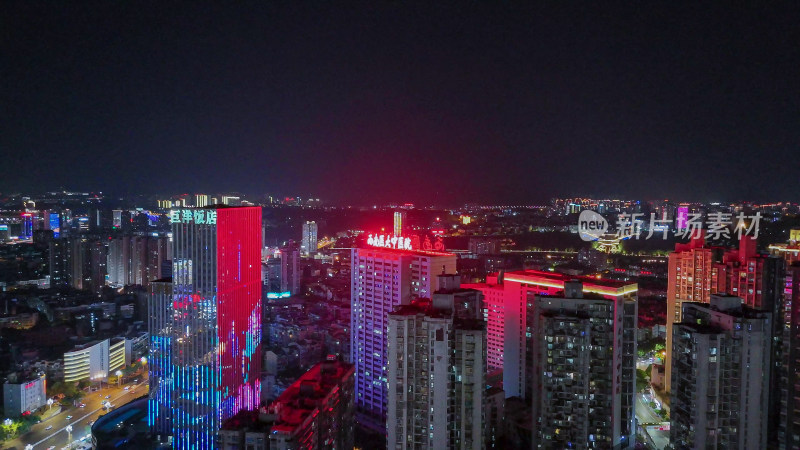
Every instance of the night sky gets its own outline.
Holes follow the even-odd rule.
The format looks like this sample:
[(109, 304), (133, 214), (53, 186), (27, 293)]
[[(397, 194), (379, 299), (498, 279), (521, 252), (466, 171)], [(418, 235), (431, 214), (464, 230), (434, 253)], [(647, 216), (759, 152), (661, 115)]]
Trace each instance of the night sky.
[(503, 203), (537, 203), (552, 196), (603, 195), (648, 199), (800, 201), (800, 2), (766, 2), (772, 9), (713, 9), (662, 2), (628, 9), (566, 7), (551, 1), (549, 8), (497, 2), (457, 2), (436, 6), (404, 3), (262, 2), (247, 7), (205, 3), (199, 5), (134, 2), (4, 2), (0, 6), (0, 192), (39, 191), (58, 188), (131, 194), (232, 191), (317, 196), (332, 202)]

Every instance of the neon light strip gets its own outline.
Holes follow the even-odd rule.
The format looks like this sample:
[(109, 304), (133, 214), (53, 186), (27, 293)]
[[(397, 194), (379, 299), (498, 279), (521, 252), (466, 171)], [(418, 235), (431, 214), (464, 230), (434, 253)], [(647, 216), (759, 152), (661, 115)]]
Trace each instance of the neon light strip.
[[(585, 282), (584, 285), (583, 292), (596, 293), (603, 295), (622, 296), (633, 293), (638, 292), (638, 285), (634, 284), (626, 285), (618, 289), (607, 287), (587, 285)], [(509, 281), (540, 286), (564, 289), (564, 282), (559, 283), (557, 282), (544, 281), (537, 278), (517, 278), (508, 276), (504, 276), (504, 281)]]

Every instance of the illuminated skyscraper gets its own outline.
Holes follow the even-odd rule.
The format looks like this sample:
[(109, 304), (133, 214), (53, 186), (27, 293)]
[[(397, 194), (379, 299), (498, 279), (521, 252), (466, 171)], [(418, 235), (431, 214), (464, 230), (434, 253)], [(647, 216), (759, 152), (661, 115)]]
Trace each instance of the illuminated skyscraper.
[(351, 322), (351, 361), (355, 365), (357, 418), (362, 425), (379, 432), (384, 432), (387, 409), (387, 356), (388, 314), (398, 306), (409, 304), (414, 297), (429, 298), (439, 287), (438, 275), (456, 273), (456, 256), (450, 253), (369, 247), (352, 249)]
[[(150, 308), (152, 313), (165, 315), (152, 332), (151, 351), (161, 354), (164, 359), (153, 390), (153, 398), (150, 403), (149, 419), (154, 431), (169, 429), (173, 440), (173, 449), (215, 449), (214, 439), (222, 421), (245, 409), (257, 409), (260, 400), (261, 330), (261, 209), (256, 207), (209, 207), (192, 209), (177, 209), (169, 211), (173, 234), (173, 273), (171, 294), (151, 295), (151, 299), (163, 303)], [(169, 426), (163, 425), (163, 413), (168, 410), (171, 416)]]
[(394, 236), (403, 236), (406, 234), (404, 233), (407, 219), (407, 213), (404, 211), (395, 211), (393, 218), (393, 232)]
[(312, 221), (307, 221), (303, 224), (302, 231), (302, 237), (301, 250), (304, 255), (310, 255), (317, 252), (317, 234), (318, 228), (316, 222)]

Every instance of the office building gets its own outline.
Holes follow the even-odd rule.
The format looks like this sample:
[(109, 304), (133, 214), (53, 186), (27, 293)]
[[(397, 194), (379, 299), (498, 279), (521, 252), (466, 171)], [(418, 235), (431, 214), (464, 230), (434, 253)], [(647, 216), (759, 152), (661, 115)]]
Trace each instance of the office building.
[(407, 234), (405, 233), (407, 226), (407, 211), (395, 211), (393, 215), (393, 236), (404, 236)]
[(194, 206), (197, 207), (204, 207), (209, 206), (209, 196), (205, 194), (196, 194), (195, 197), (195, 202)]
[(351, 360), (355, 367), (355, 383), (357, 419), (363, 426), (384, 433), (387, 407), (387, 386), (386, 382), (388, 313), (401, 305), (410, 304), (412, 299), (419, 297), (428, 298), (439, 288), (437, 275), (456, 273), (456, 256), (450, 253), (369, 247), (353, 248), (351, 258)]
[(301, 273), (299, 271), (300, 249), (296, 242), (290, 240), (286, 245), (280, 249), (281, 276), (280, 277), (280, 292), (288, 292), (292, 295), (299, 293)]
[(126, 342), (126, 338), (114, 338), (101, 340), (79, 345), (72, 350), (64, 354), (64, 382), (72, 382), (87, 380), (92, 382), (99, 381), (104, 381), (117, 370), (125, 367), (128, 360)]
[(388, 315), (388, 345), (387, 378), (388, 382), (387, 447), (394, 449), (417, 448), (483, 449), (485, 445), (484, 403), (486, 366), (485, 326), (480, 309), (480, 295), (477, 291), (447, 289), (434, 294), (433, 300), (417, 299), (409, 305), (401, 305)]
[(354, 405), (353, 401), (354, 371), (353, 365), (334, 360), (328, 360), (315, 365), (284, 391), (267, 409), (268, 414), (274, 415), (274, 421), (269, 434), (269, 448), (275, 450), (308, 449), (351, 450), (354, 446)]
[(4, 399), (4, 411), (5, 417), (19, 417), (26, 413), (30, 413), (45, 405), (47, 400), (46, 389), (46, 378), (44, 374), (11, 382), (6, 382), (3, 387)]
[(301, 250), (304, 255), (311, 255), (317, 252), (318, 237), (317, 239), (318, 228), (316, 222), (312, 221), (306, 221), (302, 227), (302, 235)]
[[(162, 311), (163, 317), (152, 319), (154, 352), (162, 352), (160, 367), (149, 408), (149, 422), (155, 435), (169, 428), (174, 449), (215, 449), (215, 438), (222, 422), (243, 409), (257, 409), (260, 397), (261, 353), (261, 209), (256, 207), (220, 207), (171, 210), (173, 270), (171, 299), (162, 283), (154, 283), (161, 289), (150, 295), (151, 301), (167, 303), (151, 307)], [(170, 409), (169, 425), (162, 424), (167, 418), (159, 415)]]
[(69, 248), (67, 239), (55, 239), (48, 243), (48, 255), (49, 271), (51, 286), (56, 287), (60, 287), (69, 285), (67, 268), (69, 259), (68, 254)]
[(740, 297), (726, 295), (712, 295), (708, 304), (683, 302), (682, 321), (673, 327), (673, 344), (670, 443), (677, 449), (691, 448), (768, 449), (770, 358), (772, 333), (771, 313), (743, 306)]
[(636, 341), (628, 338), (631, 333), (635, 336), (637, 315), (635, 297), (623, 295), (611, 295), (585, 291), (585, 284), (580, 281), (565, 281), (562, 293), (551, 295), (528, 294), (533, 300), (531, 319), (533, 334), (531, 341), (532, 374), (533, 424), (532, 440), (534, 448), (607, 448), (622, 449), (634, 447), (636, 433), (634, 408), (636, 388), (635, 381)]
[(232, 196), (228, 195), (226, 196), (222, 196), (221, 199), (222, 204), (228, 206), (240, 206), (241, 204), (241, 198), (238, 196)]

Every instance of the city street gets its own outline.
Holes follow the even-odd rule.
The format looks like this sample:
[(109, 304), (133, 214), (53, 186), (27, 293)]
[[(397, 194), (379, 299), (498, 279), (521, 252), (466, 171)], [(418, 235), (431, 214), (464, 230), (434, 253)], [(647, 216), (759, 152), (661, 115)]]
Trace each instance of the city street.
[(666, 448), (669, 444), (669, 434), (668, 423), (665, 423), (658, 425), (649, 426), (645, 427), (647, 433), (653, 441), (657, 450), (662, 450)]
[(643, 394), (639, 393), (636, 397), (636, 404), (635, 408), (637, 419), (640, 424), (647, 424), (660, 423), (664, 420), (650, 407), (649, 402), (645, 399)]
[(669, 443), (669, 432), (668, 430), (669, 422), (665, 422), (657, 412), (651, 408), (649, 403), (643, 394), (640, 393), (636, 395), (636, 414), (638, 423), (643, 426), (655, 444), (656, 448), (660, 450), (666, 448)]
[[(75, 407), (62, 407), (60, 412), (43, 420), (42, 423), (34, 425), (28, 433), (16, 439), (3, 443), (3, 448), (7, 449), (24, 450), (27, 444), (32, 445), (34, 450), (44, 450), (53, 447), (57, 449), (65, 448), (68, 443), (67, 425), (72, 425), (72, 433), (73, 447), (78, 448), (85, 444), (91, 444), (90, 429), (89, 422), (93, 422), (106, 412), (102, 402), (109, 401), (115, 408), (147, 393), (147, 375), (138, 378), (139, 384), (130, 383), (119, 386), (113, 385), (85, 395), (81, 401), (87, 405), (83, 408)], [(123, 389), (129, 387), (128, 391)], [(66, 418), (72, 416), (71, 420)]]

